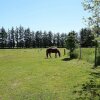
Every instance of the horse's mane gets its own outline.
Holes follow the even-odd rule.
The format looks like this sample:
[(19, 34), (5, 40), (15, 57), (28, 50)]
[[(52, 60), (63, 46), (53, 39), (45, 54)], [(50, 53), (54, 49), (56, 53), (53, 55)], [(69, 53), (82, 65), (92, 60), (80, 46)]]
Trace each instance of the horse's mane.
[(57, 49), (57, 47), (53, 46), (52, 46), (47, 49)]

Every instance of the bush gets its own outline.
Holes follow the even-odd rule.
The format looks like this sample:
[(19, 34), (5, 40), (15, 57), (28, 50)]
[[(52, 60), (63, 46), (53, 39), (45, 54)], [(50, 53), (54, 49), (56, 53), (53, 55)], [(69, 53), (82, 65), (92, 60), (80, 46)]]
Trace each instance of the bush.
[(69, 53), (69, 55), (71, 59), (78, 58), (78, 53), (76, 51), (72, 51), (74, 52)]

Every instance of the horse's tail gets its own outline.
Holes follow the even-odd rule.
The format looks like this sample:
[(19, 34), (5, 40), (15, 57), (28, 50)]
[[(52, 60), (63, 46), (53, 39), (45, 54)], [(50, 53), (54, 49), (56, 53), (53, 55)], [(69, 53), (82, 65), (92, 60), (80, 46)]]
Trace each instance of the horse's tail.
[(61, 55), (61, 54), (59, 50), (58, 51), (59, 58)]

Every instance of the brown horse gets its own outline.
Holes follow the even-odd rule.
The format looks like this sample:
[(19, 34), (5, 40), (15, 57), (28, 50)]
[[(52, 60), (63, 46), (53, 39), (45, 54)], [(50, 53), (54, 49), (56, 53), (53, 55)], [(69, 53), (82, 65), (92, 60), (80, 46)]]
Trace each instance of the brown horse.
[(46, 51), (46, 55), (48, 59), (48, 55), (49, 55), (51, 59), (51, 53), (55, 53), (55, 59), (57, 56), (57, 52), (60, 58), (60, 55), (61, 57), (60, 51), (55, 47), (51, 48), (48, 48)]

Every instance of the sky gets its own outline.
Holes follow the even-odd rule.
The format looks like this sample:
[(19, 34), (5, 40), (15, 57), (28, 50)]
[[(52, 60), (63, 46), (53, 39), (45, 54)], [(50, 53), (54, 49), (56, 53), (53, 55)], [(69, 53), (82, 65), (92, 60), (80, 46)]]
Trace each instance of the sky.
[(73, 30), (77, 32), (79, 32), (81, 28), (84, 28), (85, 26), (84, 22), (82, 18), (86, 15), (86, 13), (83, 8), (81, 2), (83, 1), (81, 0), (0, 0), (0, 29), (2, 26), (6, 29), (11, 28), (12, 26), (16, 28), (16, 26), (19, 27), (20, 25), (26, 28), (28, 28), (28, 26), (31, 30), (35, 31), (39, 30), (44, 31), (61, 32), (60, 33), (66, 32), (65, 33), (69, 32)]

